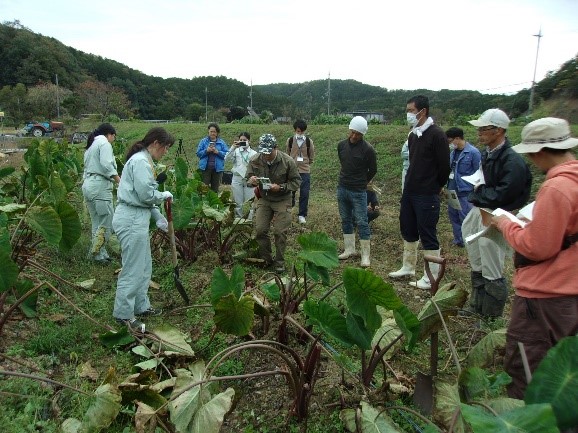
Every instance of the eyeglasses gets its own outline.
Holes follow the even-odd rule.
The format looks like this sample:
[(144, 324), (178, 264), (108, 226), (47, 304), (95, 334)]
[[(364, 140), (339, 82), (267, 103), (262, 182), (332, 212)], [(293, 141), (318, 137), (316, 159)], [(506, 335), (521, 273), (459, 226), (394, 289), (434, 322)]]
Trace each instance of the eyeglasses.
[(490, 127), (478, 128), (477, 130), (478, 134), (486, 132), (492, 130), (497, 129), (497, 127), (495, 126), (488, 126)]

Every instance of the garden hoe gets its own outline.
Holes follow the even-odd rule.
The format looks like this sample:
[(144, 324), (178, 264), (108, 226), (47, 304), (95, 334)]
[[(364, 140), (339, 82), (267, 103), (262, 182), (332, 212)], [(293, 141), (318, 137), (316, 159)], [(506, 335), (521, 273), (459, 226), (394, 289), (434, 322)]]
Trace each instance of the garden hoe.
[(188, 296), (180, 279), (179, 268), (177, 258), (176, 244), (174, 228), (172, 214), (172, 199), (168, 198), (165, 202), (165, 209), (167, 217), (168, 223), (168, 234), (170, 241), (172, 256), (172, 262), (174, 267), (173, 271), (173, 275), (176, 288), (180, 295), (184, 300), (186, 305), (190, 305), (190, 301)]
[[(413, 399), (414, 403), (424, 414), (429, 415), (432, 413), (434, 400), (434, 380), (437, 375), (438, 357), (438, 331), (431, 333), (430, 340), (430, 374), (424, 374), (418, 370)], [(446, 259), (444, 258), (427, 255), (424, 257), (426, 273), (431, 283), (431, 294), (432, 298), (436, 294), (441, 280), (445, 272)], [(435, 279), (430, 269), (430, 262), (436, 263), (440, 265), (438, 276)]]

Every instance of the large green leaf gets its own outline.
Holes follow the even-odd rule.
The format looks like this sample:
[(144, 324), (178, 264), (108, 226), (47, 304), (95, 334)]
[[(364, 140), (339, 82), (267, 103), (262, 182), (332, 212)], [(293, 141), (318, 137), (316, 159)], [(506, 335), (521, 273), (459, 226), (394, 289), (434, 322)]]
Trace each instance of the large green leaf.
[(10, 289), (15, 283), (18, 277), (19, 272), (19, 268), (12, 260), (9, 252), (7, 252), (3, 249), (0, 249), (0, 293), (4, 292)]
[(482, 408), (461, 404), (461, 409), (464, 420), (471, 426), (474, 433), (494, 433), (498, 432), (503, 433), (560, 433), (556, 425), (556, 420), (554, 413), (550, 404), (538, 404), (530, 405), (494, 416)]
[(298, 236), (297, 240), (301, 247), (298, 257), (319, 267), (330, 269), (336, 268), (339, 264), (337, 253), (337, 245), (336, 241), (332, 239), (324, 232), (314, 232)]
[(434, 300), (446, 321), (449, 316), (457, 314), (457, 311), (462, 308), (468, 297), (468, 293), (464, 290), (455, 287), (455, 283), (448, 283), (438, 290), (434, 297), (428, 300), (417, 316), (421, 323), (420, 341), (427, 338), (434, 332), (439, 330), (444, 326), (437, 310), (433, 304)]
[(0, 179), (1, 179), (10, 175), (15, 172), (15, 167), (9, 166), (5, 167), (0, 168)]
[(496, 351), (499, 349), (504, 348), (506, 343), (506, 328), (501, 328), (488, 333), (471, 349), (466, 358), (466, 361), (469, 366), (485, 367), (491, 364), (494, 360)]
[(416, 315), (407, 307), (407, 306), (403, 305), (393, 311), (394, 317), (397, 324), (402, 331), (407, 341), (407, 345), (411, 350), (414, 346), (418, 340), (420, 334), (421, 324)]
[(189, 197), (185, 195), (181, 195), (178, 199), (173, 202), (172, 207), (173, 222), (175, 230), (178, 230), (186, 228), (190, 222), (194, 214), (194, 207), (192, 202)]
[(175, 178), (177, 185), (186, 185), (188, 181), (188, 165), (182, 157), (178, 157), (175, 162), (174, 169), (175, 174)]
[(1, 206), (0, 207), (0, 212), (11, 213), (20, 211), (26, 209), (26, 205), (24, 204), (12, 203), (8, 203)]
[(224, 211), (203, 202), (202, 211), (205, 216), (219, 222), (223, 221), (224, 218), (228, 215), (228, 211)]
[(303, 307), (303, 311), (308, 317), (308, 323), (319, 326), (323, 332), (333, 337), (346, 346), (349, 347), (355, 344), (355, 342), (348, 332), (348, 328), (345, 317), (341, 314), (339, 310), (327, 303), (322, 301), (318, 303), (310, 300), (304, 302)]
[(41, 207), (36, 206), (29, 208), (25, 216), (25, 221), (31, 228), (42, 236), (49, 244), (58, 246), (62, 237), (62, 231), (63, 229), (60, 217), (54, 208), (47, 206)]
[(387, 416), (385, 412), (381, 412), (371, 406), (362, 400), (361, 405), (361, 409), (359, 431), (356, 420), (356, 409), (345, 409), (340, 412), (340, 418), (344, 424), (347, 430), (354, 433), (358, 431), (365, 433), (400, 433), (404, 431), (399, 429), (391, 418)]
[(60, 218), (63, 230), (61, 239), (59, 244), (59, 248), (64, 251), (68, 251), (71, 250), (81, 236), (82, 228), (78, 213), (76, 211), (67, 201), (61, 201), (54, 207)]
[[(27, 318), (32, 318), (37, 317), (38, 301), (38, 290), (36, 290), (27, 297), (24, 301), (20, 303), (19, 308)], [(17, 296), (21, 297), (29, 291), (34, 287), (34, 283), (30, 279), (26, 278), (19, 278), (14, 285)]]
[(51, 197), (50, 203), (56, 204), (66, 200), (67, 189), (65, 185), (62, 181), (58, 172), (52, 172), (48, 180), (49, 186), (48, 190), (49, 194), (48, 196)]
[[(396, 323), (391, 310), (386, 310), (380, 307), (378, 311), (382, 317), (382, 324), (374, 335), (372, 342), (372, 347), (379, 345), (381, 349), (393, 343), (402, 332), (398, 325)], [(402, 343), (399, 340), (387, 353), (383, 358), (388, 359), (396, 352), (396, 348), (400, 347)]]
[(374, 332), (369, 331), (365, 326), (363, 319), (361, 317), (354, 314), (350, 311), (347, 315), (346, 320), (347, 330), (349, 334), (357, 346), (364, 350), (370, 350), (372, 346), (371, 345), (372, 339)]
[(381, 324), (381, 318), (376, 309), (377, 305), (394, 310), (402, 306), (402, 302), (396, 294), (392, 285), (385, 282), (379, 277), (367, 270), (348, 267), (343, 271), (343, 280), (346, 291), (347, 304), (350, 310), (355, 314), (363, 318), (367, 328), (374, 331), (378, 329)]
[(325, 286), (330, 286), (330, 276), (328, 268), (318, 266), (310, 262), (305, 267), (307, 276), (315, 281), (320, 281)]
[(245, 286), (245, 277), (243, 268), (239, 265), (234, 265), (230, 278), (226, 275), (222, 268), (218, 267), (214, 269), (211, 282), (211, 303), (215, 306), (221, 298), (232, 293), (236, 299), (240, 298)]
[(232, 293), (218, 300), (215, 308), (214, 321), (218, 329), (222, 332), (239, 336), (246, 336), (250, 331), (253, 323), (254, 313), (254, 299), (250, 296), (244, 296), (239, 299)]
[(550, 349), (533, 374), (532, 379), (527, 388), (524, 397), (525, 404), (544, 403), (551, 403), (561, 431), (578, 425), (578, 336), (570, 336), (562, 339), (554, 347)]
[(48, 175), (46, 166), (45, 162), (38, 151), (36, 149), (30, 148), (26, 153), (25, 158), (29, 166), (29, 178), (32, 182), (36, 182), (37, 176), (42, 176), (46, 177)]
[(462, 370), (458, 378), (458, 384), (461, 400), (469, 403), (474, 399), (486, 397), (490, 384), (490, 382), (484, 370), (477, 367), (471, 367)]

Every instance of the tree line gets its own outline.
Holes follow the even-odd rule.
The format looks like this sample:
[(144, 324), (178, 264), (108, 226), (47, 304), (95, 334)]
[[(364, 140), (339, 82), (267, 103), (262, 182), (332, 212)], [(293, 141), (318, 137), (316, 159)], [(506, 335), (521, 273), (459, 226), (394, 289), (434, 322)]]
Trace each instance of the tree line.
[[(115, 61), (67, 47), (56, 39), (37, 34), (15, 21), (0, 24), (0, 61), (3, 66), (0, 70), (0, 110), (16, 125), (33, 118), (54, 119), (61, 116), (75, 118), (86, 113), (97, 114), (103, 119), (113, 117), (121, 118), (204, 120), (208, 111), (224, 120), (235, 120), (247, 115), (250, 92), (254, 111), (272, 113), (272, 118), (276, 117), (313, 119), (321, 114), (334, 115), (354, 111), (370, 111), (383, 113), (387, 122), (403, 121), (406, 100), (419, 92), (430, 97), (433, 115), (438, 119), (448, 121), (459, 121), (461, 116), (473, 116), (490, 107), (499, 107), (515, 118), (528, 110), (529, 88), (514, 95), (486, 94), (469, 90), (393, 90), (364, 84), (354, 80), (318, 80), (295, 84), (274, 84), (249, 86), (237, 80), (221, 76), (205, 76), (188, 79), (152, 77)], [(536, 84), (536, 101), (558, 96), (578, 98), (578, 81), (577, 56), (563, 65), (559, 71), (549, 73), (545, 79)], [(328, 84), (332, 87), (329, 97)]]

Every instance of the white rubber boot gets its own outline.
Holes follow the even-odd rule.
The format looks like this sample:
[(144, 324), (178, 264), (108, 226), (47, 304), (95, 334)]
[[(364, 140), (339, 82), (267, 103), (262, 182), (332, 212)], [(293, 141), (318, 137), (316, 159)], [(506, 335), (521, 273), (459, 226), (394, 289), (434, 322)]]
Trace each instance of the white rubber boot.
[(370, 240), (360, 240), (361, 260), (361, 266), (362, 268), (366, 268), (370, 266)]
[(415, 270), (416, 266), (417, 256), (418, 241), (412, 242), (408, 242), (404, 241), (403, 260), (402, 267), (397, 271), (389, 273), (389, 277), (394, 278), (401, 278), (410, 276), (411, 277), (415, 276)]
[[(425, 271), (425, 264), (424, 267), (424, 274), (421, 279), (416, 282), (410, 282), (409, 285), (417, 288), (427, 290), (431, 289), (431, 284), (429, 279)], [(430, 269), (434, 278), (438, 278), (437, 277), (439, 273), (439, 269), (440, 265), (436, 263), (430, 263)], [(437, 257), (440, 257), (440, 249), (436, 250), (424, 250), (422, 255), (429, 255)]]
[(355, 233), (351, 234), (345, 234), (343, 235), (344, 241), (344, 252), (337, 257), (341, 260), (344, 260), (356, 254), (355, 239)]

